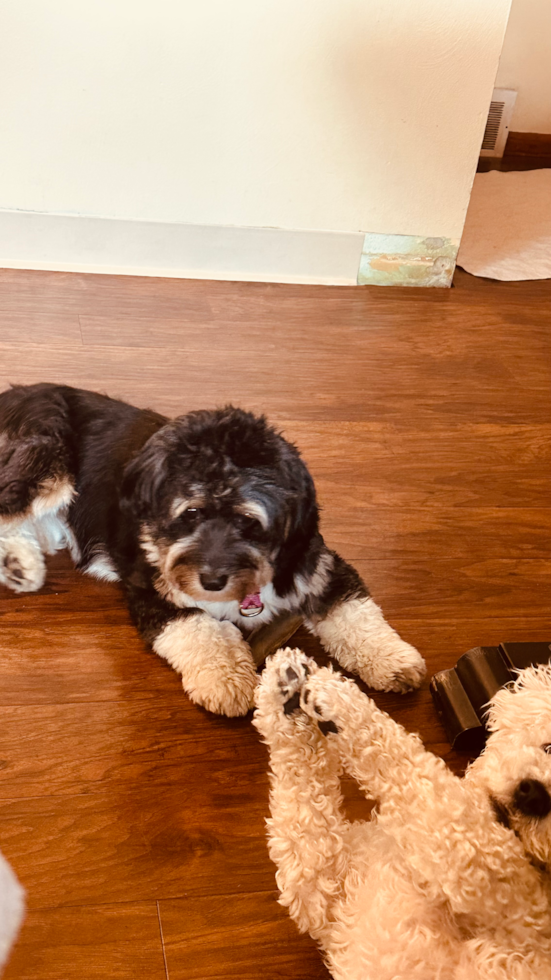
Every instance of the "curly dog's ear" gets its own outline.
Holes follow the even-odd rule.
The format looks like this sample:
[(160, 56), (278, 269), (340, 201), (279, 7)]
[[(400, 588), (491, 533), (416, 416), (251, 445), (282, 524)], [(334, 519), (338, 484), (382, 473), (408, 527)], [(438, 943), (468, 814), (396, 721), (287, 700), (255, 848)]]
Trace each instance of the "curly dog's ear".
[(145, 445), (124, 469), (120, 494), (120, 508), (131, 513), (138, 519), (142, 520), (147, 518), (158, 511), (161, 491), (169, 476), (169, 456), (172, 448), (173, 436), (169, 426), (165, 426), (151, 437)]
[(489, 706), (487, 726), (491, 732), (536, 726), (549, 726), (551, 719), (551, 663), (532, 666), (518, 672), (516, 679), (508, 685), (497, 692), (492, 699)]
[(551, 663), (534, 665), (519, 672), (512, 690), (516, 693), (527, 692), (529, 691), (534, 692), (545, 693), (551, 697)]

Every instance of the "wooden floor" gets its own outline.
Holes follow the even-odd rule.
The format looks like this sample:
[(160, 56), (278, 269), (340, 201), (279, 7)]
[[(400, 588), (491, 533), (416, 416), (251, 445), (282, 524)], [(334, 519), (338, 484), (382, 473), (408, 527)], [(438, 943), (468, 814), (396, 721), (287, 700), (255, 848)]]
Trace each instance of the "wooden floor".
[[(457, 273), (453, 290), (350, 288), (200, 282), (38, 272), (0, 271), (0, 384), (49, 380), (97, 389), (170, 414), (230, 402), (265, 412), (302, 450), (318, 483), (326, 540), (356, 564), (392, 623), (425, 654), (431, 675), (476, 644), (551, 639), (551, 282), (500, 284)], [(27, 889), (29, 913), (4, 980), (260, 980), (328, 977), (313, 943), (299, 933), (276, 901), (274, 871), (266, 850), (267, 758), (249, 719), (230, 720), (208, 715), (185, 699), (177, 675), (139, 642), (115, 585), (96, 583), (76, 574), (63, 554), (50, 562), (49, 582), (38, 596), (0, 595), (0, 845)], [(426, 686), (414, 696), (378, 695), (376, 700), (461, 772), (467, 760), (449, 750)], [(349, 789), (350, 813), (361, 816), (363, 805)], [(313, 641), (299, 637), (315, 653)]]

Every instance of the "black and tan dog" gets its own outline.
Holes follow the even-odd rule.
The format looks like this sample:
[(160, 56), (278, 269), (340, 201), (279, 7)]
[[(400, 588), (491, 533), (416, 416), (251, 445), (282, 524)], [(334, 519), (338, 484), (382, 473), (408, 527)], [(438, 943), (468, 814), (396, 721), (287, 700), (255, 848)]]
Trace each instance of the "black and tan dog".
[(398, 636), (385, 620), (356, 571), (326, 545), (319, 531), (319, 517), (313, 481), (297, 450), (260, 417), (232, 407), (211, 411), (197, 411), (172, 420), (92, 392), (59, 385), (16, 386), (0, 395), (0, 582), (18, 592), (35, 591), (45, 583), (45, 555), (68, 546), (78, 568), (99, 578), (122, 581), (133, 620), (147, 642), (180, 673), (188, 696), (210, 710), (231, 716), (247, 713), (252, 704), (257, 675), (246, 637), (284, 611), (300, 613), (331, 655), (375, 689), (402, 691), (420, 685), (425, 665), (418, 652)]

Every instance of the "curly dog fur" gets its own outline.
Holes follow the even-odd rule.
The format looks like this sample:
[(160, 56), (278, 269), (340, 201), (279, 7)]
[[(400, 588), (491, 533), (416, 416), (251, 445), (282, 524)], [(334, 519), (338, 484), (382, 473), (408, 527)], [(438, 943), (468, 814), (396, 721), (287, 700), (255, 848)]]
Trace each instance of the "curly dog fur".
[[(335, 980), (549, 980), (551, 976), (551, 880), (547, 866), (551, 841), (551, 665), (526, 669), (510, 688), (499, 691), (491, 703), (489, 718), (490, 735), (484, 753), (471, 765), (463, 779), (454, 775), (441, 759), (426, 751), (417, 735), (410, 734), (383, 712), (350, 680), (328, 668), (320, 668), (298, 650), (285, 649), (269, 660), (256, 695), (257, 705), (254, 722), (270, 749), (271, 777), (269, 844), (281, 897), (301, 931), (308, 931), (318, 942)], [(343, 769), (355, 779), (364, 793), (378, 804), (371, 821), (349, 822), (343, 816), (340, 777)]]

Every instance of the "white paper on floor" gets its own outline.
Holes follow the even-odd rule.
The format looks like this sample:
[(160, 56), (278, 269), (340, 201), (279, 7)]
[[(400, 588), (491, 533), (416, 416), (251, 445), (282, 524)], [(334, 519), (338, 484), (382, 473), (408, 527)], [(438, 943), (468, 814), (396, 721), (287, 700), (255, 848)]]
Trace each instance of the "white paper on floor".
[(503, 280), (527, 280), (551, 278), (551, 169), (504, 172), (494, 171), (476, 174), (464, 230), (456, 264), (474, 275)]

